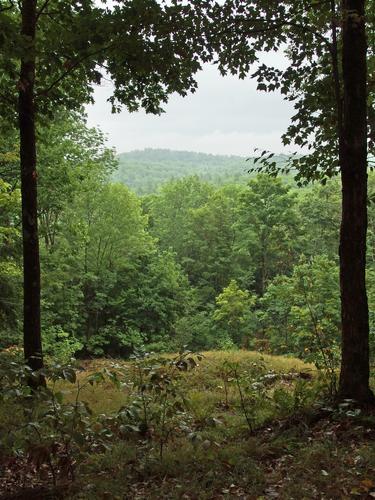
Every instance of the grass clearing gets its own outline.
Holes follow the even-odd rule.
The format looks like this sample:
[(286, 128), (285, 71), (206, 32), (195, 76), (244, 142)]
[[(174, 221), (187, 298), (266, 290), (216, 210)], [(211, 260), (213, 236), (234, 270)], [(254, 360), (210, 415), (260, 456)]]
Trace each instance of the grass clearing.
[[(315, 368), (296, 359), (242, 351), (227, 352), (208, 352), (193, 370), (175, 372), (172, 378), (168, 379), (168, 367), (150, 365), (145, 373), (152, 380), (152, 370), (158, 374), (155, 387), (143, 397), (137, 381), (138, 375), (136, 363), (101, 360), (84, 363), (84, 370), (77, 372), (81, 399), (87, 402), (93, 410), (93, 428), (103, 429), (108, 426), (116, 431), (108, 449), (84, 455), (76, 468), (76, 480), (67, 490), (64, 485), (63, 499), (221, 499), (232, 498), (255, 499), (278, 498), (287, 500), (353, 498), (370, 498), (375, 496), (375, 417), (370, 414), (347, 415), (343, 411), (320, 415), (317, 404), (323, 388)], [(137, 423), (135, 419), (114, 424), (121, 406), (136, 412), (137, 418), (142, 418), (142, 403), (146, 403), (148, 414), (148, 428), (138, 432), (131, 432)], [(122, 384), (116, 385), (106, 380), (92, 386), (86, 383), (89, 377), (103, 368), (120, 372)], [(74, 402), (77, 388), (66, 382), (58, 382), (55, 387), (64, 393), (66, 399)], [(179, 393), (183, 393), (184, 409), (180, 409)], [(244, 392), (241, 400), (238, 383)], [(233, 367), (237, 370), (238, 380), (234, 376)], [(0, 411), (0, 421), (6, 417)], [(57, 487), (56, 498), (62, 492)], [(245, 413), (251, 424), (250, 428)]]
[[(224, 363), (229, 362), (233, 364), (238, 363), (240, 372), (245, 373), (253, 368), (254, 363), (263, 363), (268, 370), (272, 370), (277, 373), (302, 372), (316, 373), (315, 367), (300, 360), (292, 357), (274, 356), (248, 351), (211, 351), (202, 353), (203, 358), (196, 368), (183, 377), (183, 385), (188, 388), (189, 394), (192, 398), (192, 405), (199, 411), (207, 411), (206, 405), (216, 405), (225, 398), (222, 375)], [(116, 411), (127, 402), (130, 391), (123, 387), (120, 392), (112, 383), (104, 383), (97, 386), (87, 385), (82, 391), (81, 399), (85, 400), (96, 413)], [(134, 377), (134, 372), (131, 362), (114, 361), (101, 359), (83, 363), (84, 370), (78, 373), (78, 379), (83, 385), (89, 375), (104, 368), (119, 367), (128, 373), (127, 381), (131, 383)], [(75, 397), (75, 388), (73, 391), (66, 383), (60, 383), (58, 387), (70, 401)], [(234, 404), (237, 400), (237, 392), (233, 387), (229, 387), (229, 400)], [(199, 404), (200, 398), (204, 404)]]

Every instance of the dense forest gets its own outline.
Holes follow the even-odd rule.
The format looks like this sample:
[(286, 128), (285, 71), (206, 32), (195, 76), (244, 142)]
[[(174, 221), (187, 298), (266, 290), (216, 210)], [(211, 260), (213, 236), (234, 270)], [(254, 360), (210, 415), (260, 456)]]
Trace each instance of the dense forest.
[[(334, 179), (323, 186), (318, 183), (299, 189), (290, 178), (274, 178), (262, 174), (234, 183), (233, 176), (223, 177), (223, 158), (219, 156), (217, 169), (214, 156), (209, 156), (214, 181), (220, 174), (221, 186), (203, 180), (197, 175), (182, 177), (165, 183), (155, 192), (139, 197), (127, 185), (112, 181), (124, 173), (124, 165), (106, 145), (99, 131), (89, 128), (75, 115), (61, 117), (45, 132), (39, 158), (39, 209), (43, 289), (42, 302), (42, 328), (46, 354), (55, 358), (61, 354), (67, 362), (71, 356), (128, 356), (142, 347), (149, 351), (172, 352), (185, 346), (192, 350), (248, 348), (270, 353), (293, 355), (319, 364), (328, 359), (337, 366), (339, 361), (340, 315), (338, 269), (338, 243), (341, 211), (339, 183)], [(2, 319), (1, 348), (21, 344), (21, 255), (19, 221), (19, 190), (4, 180), (2, 185), (1, 310)], [(369, 215), (367, 274), (370, 311), (374, 311), (375, 291), (375, 208), (370, 204)], [(165, 172), (159, 167), (154, 177), (150, 161), (150, 176), (144, 175), (138, 179), (138, 188), (148, 187), (157, 176), (170, 176), (172, 162), (166, 162)], [(168, 152), (167, 157), (183, 157), (186, 165), (194, 162), (199, 173), (197, 159), (206, 155)], [(2, 155), (3, 170), (11, 173), (18, 157), (9, 153)], [(375, 317), (370, 316), (371, 346), (375, 350)], [(152, 157), (154, 151), (150, 150), (136, 155), (141, 158)], [(155, 151), (155, 163), (160, 165), (161, 151)], [(370, 175), (370, 190), (375, 189), (375, 178)], [(65, 158), (63, 165), (59, 157), (63, 149)], [(200, 169), (204, 173), (208, 161)], [(53, 167), (58, 160), (59, 170)]]
[[(167, 181), (187, 176), (197, 175), (201, 179), (219, 185), (231, 182), (245, 184), (249, 178), (249, 172), (254, 165), (254, 158), (246, 158), (238, 156), (223, 156), (200, 153), (179, 151), (147, 149), (142, 151), (134, 151), (127, 153), (123, 153), (118, 156), (119, 166), (113, 176), (113, 180), (121, 182), (140, 195), (151, 193)], [(287, 155), (279, 155), (276, 159), (279, 166), (284, 165), (288, 159)]]
[[(282, 1), (264, 0), (115, 0), (0, 0), (0, 500), (65, 499), (252, 499), (319, 500), (375, 497), (375, 383), (373, 367), (375, 348), (375, 0)], [(219, 75), (254, 80), (258, 92), (277, 92), (294, 110), (281, 141), (290, 154), (255, 149), (248, 157), (211, 155), (195, 152), (149, 149), (121, 154), (107, 145), (105, 133), (87, 125), (85, 108), (94, 102), (96, 86), (110, 79), (112, 92), (107, 103), (114, 112), (162, 114), (171, 95), (182, 98), (198, 89), (198, 73), (209, 65), (217, 68)], [(231, 105), (231, 95), (221, 96)]]

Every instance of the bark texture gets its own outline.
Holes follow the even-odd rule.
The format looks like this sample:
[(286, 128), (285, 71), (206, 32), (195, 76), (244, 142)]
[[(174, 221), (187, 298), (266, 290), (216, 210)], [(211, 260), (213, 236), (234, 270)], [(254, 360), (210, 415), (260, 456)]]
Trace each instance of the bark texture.
[(340, 160), (342, 187), (342, 219), (340, 241), (340, 272), (342, 335), (342, 361), (339, 385), (339, 397), (353, 399), (363, 404), (374, 404), (375, 398), (369, 387), (369, 323), (365, 276), (366, 268), (367, 200), (367, 108), (366, 104), (367, 88), (367, 71), (366, 58), (367, 48), (364, 13), (365, 7), (365, 0), (343, 0), (343, 50), (342, 54), (343, 76), (343, 113), (342, 130), (340, 136)]
[(35, 113), (34, 83), (35, 79), (35, 40), (37, 15), (36, 11), (37, 5), (37, 0), (23, 0), (21, 4), (21, 11), (22, 21), (21, 32), (27, 46), (21, 61), (19, 88), (19, 101), (18, 105), (19, 117), (21, 180), (22, 210), (23, 262), (24, 292), (24, 351), (26, 363), (35, 371), (43, 367), (43, 362), (41, 336), (40, 307), (40, 268), (37, 211), (37, 183), (36, 160)]

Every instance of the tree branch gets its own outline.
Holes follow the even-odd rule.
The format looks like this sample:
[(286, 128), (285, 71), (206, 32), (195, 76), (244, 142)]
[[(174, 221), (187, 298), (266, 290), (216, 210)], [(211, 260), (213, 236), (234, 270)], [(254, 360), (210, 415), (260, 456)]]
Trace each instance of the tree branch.
[(75, 70), (81, 63), (90, 58), (94, 56), (103, 52), (111, 47), (110, 45), (101, 48), (89, 54), (87, 54), (73, 63), (66, 71), (62, 72), (60, 76), (55, 79), (47, 88), (43, 89), (36, 94), (38, 96), (42, 95), (46, 95), (57, 85), (65, 78)]
[(47, 7), (50, 1), (51, 0), (45, 0), (44, 4), (43, 4), (39, 10), (36, 15), (36, 20), (37, 22), (39, 18), (44, 11)]
[[(302, 25), (292, 21), (285, 19), (272, 25), (268, 25), (264, 27), (251, 29), (250, 31), (245, 31), (243, 34), (250, 36), (257, 34), (264, 33), (271, 31), (275, 31), (281, 28), (288, 26), (299, 29), (304, 31), (308, 31), (323, 42), (323, 43), (327, 45), (330, 50), (332, 46), (331, 42), (323, 35), (319, 32), (315, 30), (310, 26), (306, 25)], [(231, 30), (224, 30), (218, 33), (220, 35), (227, 34), (233, 31)]]

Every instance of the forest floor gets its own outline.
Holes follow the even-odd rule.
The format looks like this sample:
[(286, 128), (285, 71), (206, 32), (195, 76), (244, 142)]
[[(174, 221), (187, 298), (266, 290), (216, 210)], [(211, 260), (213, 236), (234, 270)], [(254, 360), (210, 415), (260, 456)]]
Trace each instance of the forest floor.
[[(88, 454), (77, 464), (75, 482), (61, 480), (53, 490), (42, 490), (11, 498), (124, 499), (295, 499), (330, 499), (375, 498), (375, 415), (360, 411), (349, 403), (338, 408), (332, 408), (322, 398), (325, 382), (311, 366), (293, 358), (239, 351), (206, 353), (198, 366), (178, 375), (178, 394), (182, 391), (186, 407), (179, 412), (178, 405), (161, 410), (162, 403), (149, 400), (149, 424), (146, 432), (129, 432), (135, 426), (128, 426), (112, 445), (99, 453)], [(80, 374), (80, 398), (90, 405), (94, 415), (116, 415), (121, 408), (140, 408), (140, 400), (134, 401), (134, 379), (139, 373), (132, 363), (121, 363), (122, 373), (128, 373), (128, 381), (117, 386), (107, 381), (91, 386), (84, 383), (88, 376), (100, 369), (114, 366), (108, 361), (86, 362)], [(76, 392), (65, 381), (60, 388), (68, 400), (76, 398)], [(177, 393), (172, 390), (168, 402), (177, 402)]]

